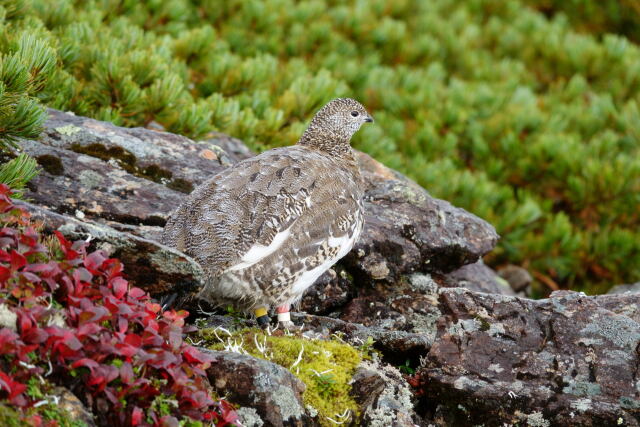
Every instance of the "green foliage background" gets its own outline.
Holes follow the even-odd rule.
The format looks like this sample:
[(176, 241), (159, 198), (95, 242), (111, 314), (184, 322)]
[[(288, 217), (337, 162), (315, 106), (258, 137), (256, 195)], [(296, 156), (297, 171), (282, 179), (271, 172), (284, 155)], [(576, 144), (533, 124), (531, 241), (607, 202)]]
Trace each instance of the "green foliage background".
[[(418, 181), (435, 196), (447, 199), (494, 223), (503, 239), (489, 260), (494, 266), (510, 262), (524, 265), (542, 281), (589, 292), (602, 292), (612, 284), (640, 280), (640, 159), (640, 48), (622, 36), (584, 33), (589, 26), (558, 11), (553, 1), (497, 0), (393, 0), (307, 0), (147, 0), (33, 0), (30, 5), (18, 0), (1, 0), (0, 39), (2, 91), (11, 87), (15, 102), (5, 104), (25, 110), (31, 124), (13, 132), (19, 136), (32, 136), (42, 117), (36, 102), (128, 126), (146, 125), (155, 120), (170, 131), (200, 137), (213, 130), (229, 133), (260, 149), (294, 143), (317, 108), (336, 96), (352, 96), (363, 102), (376, 118), (376, 125), (366, 127), (356, 136), (354, 145)], [(14, 140), (4, 123), (18, 114), (4, 108), (0, 91), (0, 139)], [(12, 75), (28, 75), (24, 84), (11, 86)], [(542, 8), (552, 19), (526, 5)], [(571, 3), (561, 3), (570, 15)]]

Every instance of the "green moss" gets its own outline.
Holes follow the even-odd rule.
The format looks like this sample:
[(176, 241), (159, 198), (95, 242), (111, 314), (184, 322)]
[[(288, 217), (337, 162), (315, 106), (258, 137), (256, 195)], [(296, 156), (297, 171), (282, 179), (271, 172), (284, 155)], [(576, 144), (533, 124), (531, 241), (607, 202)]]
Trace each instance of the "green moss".
[[(244, 329), (233, 333), (230, 338), (218, 331), (217, 335), (221, 338), (243, 343), (244, 350), (252, 356), (270, 361), (286, 368), (304, 383), (307, 388), (303, 395), (304, 402), (318, 411), (320, 425), (335, 425), (326, 418), (337, 419), (337, 414), (343, 414), (347, 410), (351, 411), (353, 420), (358, 413), (358, 406), (350, 395), (351, 386), (349, 384), (356, 369), (363, 358), (362, 352), (338, 339), (325, 340), (309, 339), (298, 336), (270, 336), (258, 329)], [(224, 350), (224, 344), (216, 336), (213, 329), (199, 330), (199, 335), (209, 343), (209, 348), (216, 350)], [(266, 350), (261, 352), (256, 345), (256, 341), (261, 346), (266, 345)]]
[(119, 146), (107, 147), (103, 144), (95, 143), (84, 145), (75, 143), (71, 145), (71, 150), (77, 153), (84, 154), (107, 161), (112, 160), (116, 160), (121, 167), (131, 173), (135, 169), (136, 157), (129, 151)]
[(0, 425), (8, 427), (29, 427), (30, 424), (26, 421), (24, 419), (21, 413), (17, 411), (12, 407), (2, 403), (0, 403)]
[(41, 167), (49, 174), (58, 176), (63, 174), (64, 170), (63, 164), (59, 158), (55, 156), (46, 154), (36, 157), (36, 160)]
[(191, 193), (193, 191), (194, 187), (192, 183), (184, 179), (178, 178), (174, 178), (172, 181), (167, 184), (167, 187), (180, 192), (187, 194)]
[(487, 331), (490, 329), (491, 325), (485, 318), (478, 316), (477, 316), (473, 318), (480, 323), (480, 330), (483, 331)]
[(72, 420), (69, 413), (55, 405), (45, 405), (37, 408), (37, 413), (42, 416), (44, 420), (56, 421), (59, 427), (87, 427), (87, 424), (79, 420)]
[(156, 182), (160, 182), (162, 180), (170, 180), (173, 174), (169, 171), (160, 167), (158, 164), (153, 164), (146, 167), (141, 170), (141, 174), (147, 177)]
[(153, 181), (157, 183), (164, 184), (168, 187), (188, 194), (193, 190), (193, 184), (186, 180), (178, 178), (172, 179), (172, 172), (156, 164), (152, 164), (144, 167), (138, 167), (135, 155), (129, 151), (119, 146), (108, 147), (99, 143), (95, 143), (84, 145), (75, 143), (71, 145), (71, 150), (77, 153), (88, 155), (106, 161), (114, 160), (125, 170), (135, 176)]

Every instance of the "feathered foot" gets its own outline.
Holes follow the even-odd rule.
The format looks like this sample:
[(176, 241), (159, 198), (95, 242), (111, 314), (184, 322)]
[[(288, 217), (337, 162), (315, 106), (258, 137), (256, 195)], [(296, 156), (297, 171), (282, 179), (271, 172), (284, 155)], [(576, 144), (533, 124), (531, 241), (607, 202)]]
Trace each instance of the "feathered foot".
[(276, 308), (278, 315), (278, 326), (284, 329), (292, 330), (298, 327), (291, 321), (290, 316), (290, 304), (286, 304)]

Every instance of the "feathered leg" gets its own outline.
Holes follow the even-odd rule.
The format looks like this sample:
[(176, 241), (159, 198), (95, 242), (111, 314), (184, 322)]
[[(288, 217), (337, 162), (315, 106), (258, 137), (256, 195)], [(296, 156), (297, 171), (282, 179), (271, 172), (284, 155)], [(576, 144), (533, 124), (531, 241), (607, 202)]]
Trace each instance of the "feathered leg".
[(290, 304), (285, 304), (276, 308), (278, 315), (278, 325), (286, 329), (293, 329), (295, 326), (290, 317)]

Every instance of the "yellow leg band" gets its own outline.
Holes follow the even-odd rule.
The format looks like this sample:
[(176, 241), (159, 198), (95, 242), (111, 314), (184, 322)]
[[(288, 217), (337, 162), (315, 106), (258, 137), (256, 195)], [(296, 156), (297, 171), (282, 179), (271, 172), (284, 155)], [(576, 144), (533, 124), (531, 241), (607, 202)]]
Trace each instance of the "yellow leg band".
[(255, 310), (254, 313), (256, 317), (256, 318), (264, 316), (268, 314), (267, 309), (263, 307), (262, 307)]

